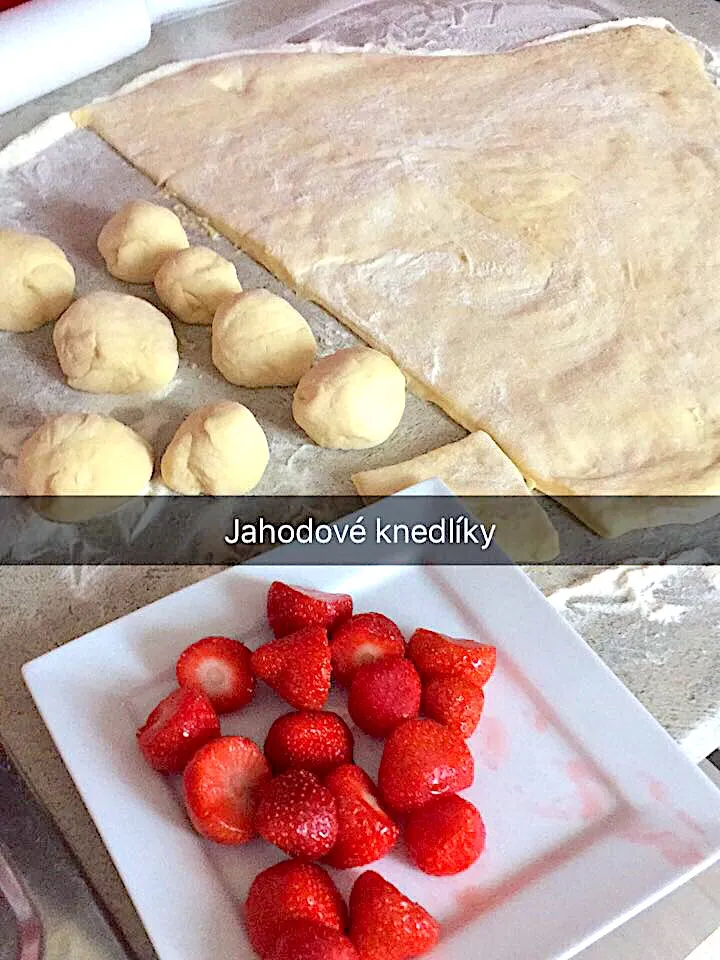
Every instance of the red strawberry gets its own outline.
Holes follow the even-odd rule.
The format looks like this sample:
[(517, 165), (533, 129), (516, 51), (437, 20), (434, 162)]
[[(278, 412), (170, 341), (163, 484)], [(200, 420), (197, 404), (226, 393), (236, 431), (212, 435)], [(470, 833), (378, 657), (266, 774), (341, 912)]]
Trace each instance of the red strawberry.
[(486, 831), (481, 815), (472, 803), (456, 795), (447, 795), (411, 813), (406, 826), (405, 838), (410, 855), (421, 871), (431, 875), (446, 876), (459, 873), (469, 868), (479, 858), (485, 847)]
[(325, 859), (326, 863), (340, 869), (362, 866), (374, 862), (387, 854), (396, 843), (399, 833), (397, 826), (379, 804), (374, 784), (368, 775), (358, 766), (347, 764), (337, 768), (327, 775), (324, 782), (334, 796), (337, 805), (338, 823), (338, 833), (336, 843)]
[(267, 596), (267, 612), (268, 620), (276, 638), (281, 637), (305, 627), (321, 627), (328, 630), (352, 615), (352, 599), (349, 595), (328, 593), (306, 589), (276, 581), (269, 588)]
[(345, 621), (331, 633), (331, 653), (334, 679), (343, 686), (349, 686), (353, 675), (359, 666), (387, 657), (405, 655), (405, 644), (404, 637), (395, 623), (384, 615), (375, 612), (358, 614)]
[(347, 912), (342, 897), (328, 874), (317, 865), (293, 860), (281, 862), (261, 872), (251, 885), (245, 907), (245, 922), (250, 941), (257, 954), (266, 959), (273, 948), (283, 924), (294, 919), (305, 919), (340, 932), (346, 930)]
[(251, 665), (255, 675), (270, 685), (276, 693), (296, 709), (322, 709), (330, 691), (331, 672), (330, 649), (325, 629), (318, 627), (308, 627), (263, 645), (252, 654)]
[(437, 677), (429, 680), (423, 688), (422, 705), (424, 713), (429, 717), (455, 730), (465, 739), (469, 738), (477, 727), (484, 707), (484, 691), (475, 681), (464, 674), (457, 674)]
[(366, 871), (358, 877), (353, 887), (350, 898), (350, 937), (357, 950), (361, 960), (409, 960), (424, 954), (435, 946), (439, 939), (440, 925), (424, 908), (405, 897), (400, 891), (374, 871)]
[(136, 734), (140, 748), (149, 764), (156, 770), (163, 773), (180, 773), (195, 752), (204, 744), (220, 735), (220, 724), (213, 706), (203, 693), (187, 690), (176, 690), (159, 703)]
[(406, 721), (394, 730), (386, 742), (379, 769), (379, 782), (380, 792), (392, 810), (406, 812), (422, 806), (441, 795), (458, 792), (472, 785), (474, 774), (474, 761), (461, 735), (432, 720), (423, 718)]
[(182, 653), (177, 663), (176, 672), (178, 683), (182, 688), (199, 690), (207, 695), (217, 712), (222, 714), (238, 710), (248, 704), (253, 697), (255, 684), (250, 666), (251, 652), (239, 641), (227, 637), (211, 636), (195, 642)]
[(496, 663), (496, 647), (471, 640), (451, 637), (427, 629), (418, 629), (413, 633), (408, 646), (408, 655), (415, 665), (423, 680), (442, 675), (462, 673), (474, 679), (481, 686), (485, 684), (493, 673)]
[(267, 735), (264, 748), (266, 757), (277, 774), (288, 769), (305, 769), (321, 776), (340, 764), (351, 763), (353, 758), (353, 736), (345, 721), (335, 713), (319, 711), (301, 711), (286, 714), (274, 721)]
[(371, 736), (385, 737), (404, 720), (416, 717), (419, 713), (422, 693), (420, 678), (410, 661), (396, 657), (391, 659), (382, 659), (359, 667), (355, 673), (351, 684), (348, 702), (348, 708), (351, 718), (360, 729)]
[(291, 920), (283, 924), (278, 938), (268, 960), (359, 960), (358, 954), (350, 941), (341, 933), (308, 920)]
[(259, 834), (291, 856), (309, 859), (317, 859), (327, 854), (336, 841), (338, 829), (337, 808), (333, 794), (311, 773), (305, 770), (289, 770), (270, 781), (261, 791), (255, 818), (255, 826)]
[(208, 743), (198, 751), (187, 766), (184, 776), (184, 792), (187, 811), (192, 824), (200, 834), (218, 843), (236, 845), (248, 842), (255, 834), (253, 816), (260, 788), (270, 778), (270, 769), (259, 747), (251, 740), (238, 736), (225, 736)]

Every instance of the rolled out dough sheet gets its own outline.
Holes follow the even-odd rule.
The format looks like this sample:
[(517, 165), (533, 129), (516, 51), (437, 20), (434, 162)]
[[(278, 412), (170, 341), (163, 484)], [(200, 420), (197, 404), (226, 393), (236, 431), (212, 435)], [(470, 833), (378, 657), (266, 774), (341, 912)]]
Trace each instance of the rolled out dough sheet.
[(549, 562), (559, 554), (558, 534), (548, 517), (532, 495), (516, 467), (503, 453), (488, 434), (479, 431), (460, 440), (401, 463), (357, 473), (352, 476), (353, 483), (362, 497), (384, 497), (405, 489), (421, 481), (437, 477), (444, 481), (453, 493), (462, 497), (485, 497), (514, 498), (512, 503), (493, 499), (490, 506), (491, 519), (497, 526), (496, 538), (499, 545), (510, 558), (520, 563)]
[(392, 355), (420, 390), (469, 431), (486, 430), (531, 483), (550, 495), (720, 493), (720, 241), (720, 97), (695, 46), (670, 29), (632, 26), (583, 34), (498, 55), (420, 55), (366, 52), (252, 53), (201, 63), (79, 112), (75, 119), (90, 126), (134, 164), (210, 219), (222, 232), (308, 299), (318, 301), (368, 342)]

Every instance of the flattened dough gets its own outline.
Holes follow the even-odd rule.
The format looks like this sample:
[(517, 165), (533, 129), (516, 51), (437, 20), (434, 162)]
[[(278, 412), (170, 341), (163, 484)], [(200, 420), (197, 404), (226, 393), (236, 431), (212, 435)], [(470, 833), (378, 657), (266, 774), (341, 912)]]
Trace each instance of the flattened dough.
[(519, 497), (518, 503), (506, 504), (501, 499), (488, 504), (492, 516), (481, 518), (497, 524), (496, 538), (499, 545), (514, 561), (526, 563), (551, 561), (559, 554), (558, 533), (530, 491), (518, 470), (486, 433), (479, 431), (460, 440), (404, 462), (355, 474), (351, 478), (361, 496), (374, 497), (388, 496), (422, 481), (436, 477), (444, 481), (455, 495), (470, 497)]
[(322, 304), (372, 345), (390, 354), (420, 390), (471, 432), (485, 429), (538, 489), (553, 495), (719, 493), (720, 485), (720, 98), (694, 46), (672, 31), (640, 26), (592, 33), (499, 55), (402, 55), (363, 52), (250, 54), (202, 63), (111, 101), (90, 106), (77, 117), (305, 296)]

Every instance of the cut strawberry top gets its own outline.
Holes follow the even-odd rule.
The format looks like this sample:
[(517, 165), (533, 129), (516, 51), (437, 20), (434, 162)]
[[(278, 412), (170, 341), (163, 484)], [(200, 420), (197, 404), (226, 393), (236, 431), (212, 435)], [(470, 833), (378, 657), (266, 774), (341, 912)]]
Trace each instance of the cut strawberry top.
[(255, 834), (253, 820), (259, 789), (270, 779), (270, 768), (258, 746), (246, 737), (226, 736), (211, 742), (197, 752), (186, 768), (184, 776), (184, 792), (187, 811), (193, 825), (200, 834), (219, 843), (236, 845), (248, 842)]
[(462, 673), (473, 678), (481, 687), (488, 681), (496, 666), (496, 648), (491, 645), (480, 643), (470, 639), (452, 637), (433, 631), (421, 628), (414, 632), (408, 644), (408, 655), (424, 680), (447, 674)]
[(194, 643), (182, 653), (177, 663), (176, 672), (179, 685), (188, 689), (200, 690), (206, 694), (219, 714), (241, 709), (253, 698), (255, 683), (251, 668), (251, 652), (239, 641), (224, 636), (208, 636)]
[(331, 651), (334, 679), (343, 686), (349, 686), (355, 671), (361, 666), (388, 657), (405, 657), (405, 640), (400, 630), (392, 620), (380, 613), (369, 612), (354, 615), (334, 629), (331, 634)]
[(274, 581), (269, 588), (267, 596), (267, 614), (269, 623), (276, 639), (305, 627), (322, 627), (329, 630), (352, 615), (352, 598), (346, 594), (333, 594), (286, 584), (280, 581)]

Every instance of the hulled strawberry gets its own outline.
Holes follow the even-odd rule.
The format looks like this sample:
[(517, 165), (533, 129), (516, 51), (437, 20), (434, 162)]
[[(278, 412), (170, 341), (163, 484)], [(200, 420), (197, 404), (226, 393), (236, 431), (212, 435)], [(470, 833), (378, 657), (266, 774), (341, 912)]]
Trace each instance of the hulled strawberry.
[(482, 688), (474, 679), (463, 673), (435, 677), (427, 681), (423, 687), (422, 706), (425, 715), (455, 730), (465, 739), (469, 738), (477, 727), (484, 708), (484, 694)]
[(388, 657), (403, 657), (405, 653), (405, 640), (400, 630), (392, 620), (380, 613), (370, 612), (355, 615), (346, 620), (333, 630), (331, 636), (331, 653), (334, 679), (342, 686), (349, 686), (355, 671), (361, 666)]
[(339, 932), (346, 930), (347, 912), (343, 899), (327, 872), (317, 865), (294, 860), (281, 862), (261, 872), (252, 883), (245, 906), (245, 924), (251, 944), (260, 957), (268, 958), (277, 940), (283, 925), (294, 920), (307, 920)]
[(268, 960), (359, 960), (357, 952), (349, 939), (337, 931), (307, 920), (292, 920), (283, 924)]
[(463, 738), (454, 731), (430, 719), (422, 718), (406, 721), (394, 730), (386, 742), (381, 760), (378, 781), (381, 795), (391, 809), (398, 812), (407, 812), (423, 806), (441, 795), (458, 792), (472, 785), (474, 774), (474, 761)]
[(338, 830), (336, 842), (329, 854), (325, 858), (325, 862), (334, 867), (342, 869), (363, 866), (380, 859), (390, 852), (398, 838), (399, 832), (397, 826), (387, 812), (380, 805), (375, 787), (369, 776), (359, 767), (352, 764), (347, 764), (337, 768), (326, 776), (324, 782), (333, 795), (337, 806)]
[(265, 754), (276, 774), (289, 769), (305, 769), (321, 776), (340, 764), (351, 763), (353, 758), (353, 734), (343, 719), (333, 712), (307, 710), (288, 713), (278, 718), (271, 726), (264, 744)]
[(329, 630), (352, 615), (352, 599), (349, 595), (328, 593), (303, 588), (278, 581), (274, 581), (269, 588), (267, 596), (267, 614), (269, 623), (276, 638), (281, 637), (305, 627), (319, 627)]
[(428, 874), (440, 876), (454, 875), (468, 869), (480, 856), (485, 848), (486, 832), (482, 817), (474, 805), (467, 800), (455, 795), (447, 795), (410, 814), (405, 829), (405, 840), (411, 857), (420, 870)]
[(435, 946), (439, 938), (439, 924), (423, 907), (407, 898), (394, 886), (373, 871), (366, 871), (355, 881), (350, 898), (350, 938), (362, 960), (408, 960), (423, 955)]
[(181, 689), (173, 692), (159, 703), (136, 733), (139, 746), (148, 763), (159, 773), (180, 773), (195, 752), (204, 744), (220, 735), (220, 725), (216, 712), (207, 697), (202, 692)]
[(473, 679), (481, 686), (485, 684), (493, 673), (496, 663), (496, 647), (469, 639), (455, 638), (428, 629), (418, 629), (413, 634), (408, 645), (408, 657), (412, 660), (423, 680), (443, 675), (462, 673)]
[(259, 834), (269, 842), (276, 845), (290, 856), (311, 860), (320, 858), (328, 853), (336, 841), (338, 829), (337, 806), (332, 793), (311, 772), (304, 770), (290, 770), (270, 780), (261, 791), (255, 817), (255, 826)]
[(208, 697), (217, 712), (221, 714), (239, 710), (250, 702), (254, 694), (255, 682), (251, 667), (251, 654), (245, 645), (231, 638), (219, 636), (210, 636), (201, 639), (190, 646), (181, 654), (176, 667), (177, 681), (182, 688), (202, 691)]
[(326, 629), (319, 627), (307, 627), (265, 644), (253, 652), (251, 659), (253, 673), (274, 689), (277, 694), (296, 709), (322, 709), (330, 691), (331, 675), (330, 651)]
[(236, 845), (248, 842), (255, 834), (253, 819), (259, 791), (270, 778), (270, 769), (259, 747), (251, 740), (238, 736), (227, 736), (211, 741), (199, 750), (186, 767), (183, 779), (185, 803), (189, 818), (197, 831), (207, 838), (221, 844)]
[(383, 659), (360, 666), (353, 676), (348, 699), (348, 709), (353, 722), (367, 734), (377, 737), (385, 737), (404, 720), (417, 717), (421, 702), (421, 683), (417, 672), (409, 660), (395, 657), (390, 659)]

